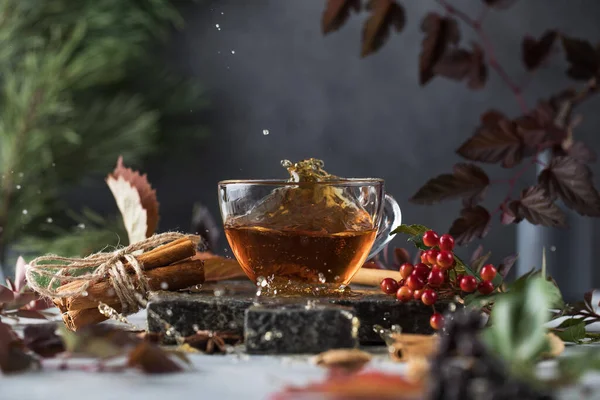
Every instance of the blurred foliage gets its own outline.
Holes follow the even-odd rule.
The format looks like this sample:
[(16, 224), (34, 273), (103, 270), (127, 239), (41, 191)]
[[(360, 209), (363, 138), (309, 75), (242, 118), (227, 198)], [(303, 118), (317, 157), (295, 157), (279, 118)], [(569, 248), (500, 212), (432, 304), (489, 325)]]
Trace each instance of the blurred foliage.
[(66, 189), (81, 182), (84, 177), (95, 174), (107, 174), (114, 166), (119, 155), (123, 155), (128, 164), (139, 163), (144, 157), (174, 140), (186, 141), (191, 137), (180, 133), (205, 132), (196, 121), (181, 117), (207, 105), (199, 84), (182, 78), (167, 68), (159, 51), (172, 30), (182, 26), (182, 19), (170, 0), (3, 0), (0, 4), (0, 148), (0, 264), (6, 261), (7, 246), (20, 242), (32, 252), (60, 251), (65, 256), (82, 255), (119, 242), (119, 227), (87, 210), (78, 216), (67, 212), (58, 195)]

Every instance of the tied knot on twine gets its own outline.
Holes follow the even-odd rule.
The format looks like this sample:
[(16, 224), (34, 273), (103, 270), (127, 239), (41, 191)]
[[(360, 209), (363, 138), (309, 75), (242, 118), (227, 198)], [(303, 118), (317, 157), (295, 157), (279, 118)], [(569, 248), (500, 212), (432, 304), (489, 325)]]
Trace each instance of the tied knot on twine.
[[(27, 281), (30, 287), (41, 295), (51, 298), (67, 298), (87, 295), (87, 289), (96, 282), (108, 277), (113, 288), (122, 306), (122, 314), (129, 314), (135, 312), (144, 306), (143, 301), (149, 289), (148, 281), (143, 272), (143, 267), (136, 257), (137, 254), (145, 252), (159, 246), (187, 236), (176, 232), (161, 233), (146, 239), (108, 253), (100, 252), (81, 258), (63, 257), (51, 254), (39, 257), (31, 261), (28, 266), (26, 272)], [(62, 290), (58, 293), (57, 288), (68, 282), (83, 282), (80, 286), (75, 287), (71, 290)], [(130, 275), (127, 271), (126, 263), (132, 267), (135, 273)]]

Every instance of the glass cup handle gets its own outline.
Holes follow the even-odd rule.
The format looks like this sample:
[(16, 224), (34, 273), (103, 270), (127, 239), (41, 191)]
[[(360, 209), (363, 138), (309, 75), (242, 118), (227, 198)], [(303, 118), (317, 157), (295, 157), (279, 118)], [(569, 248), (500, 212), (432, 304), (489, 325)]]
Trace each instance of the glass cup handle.
[(399, 206), (395, 199), (386, 193), (384, 207), (381, 220), (378, 229), (377, 235), (368, 257), (370, 259), (380, 252), (393, 237), (390, 233), (401, 225), (402, 214)]

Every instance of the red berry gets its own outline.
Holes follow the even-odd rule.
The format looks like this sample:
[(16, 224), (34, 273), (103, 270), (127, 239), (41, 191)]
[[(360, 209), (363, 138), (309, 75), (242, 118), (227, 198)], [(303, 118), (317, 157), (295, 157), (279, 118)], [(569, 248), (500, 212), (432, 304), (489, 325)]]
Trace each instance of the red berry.
[(444, 324), (444, 318), (442, 314), (435, 312), (430, 318), (430, 325), (433, 329), (438, 330), (442, 329), (442, 328)]
[(451, 251), (443, 250), (437, 255), (437, 263), (440, 267), (444, 268), (448, 268), (452, 266), (454, 262), (454, 256), (452, 252)]
[(453, 237), (449, 234), (443, 234), (439, 239), (439, 246), (440, 250), (452, 251), (454, 247), (455, 242)]
[(413, 270), (411, 274), (412, 276), (416, 276), (423, 279), (424, 280), (426, 279), (430, 272), (430, 268), (426, 265), (422, 263), (419, 263), (415, 265)]
[(491, 264), (486, 264), (488, 265), (483, 266), (480, 272), (480, 274), (481, 278), (485, 281), (491, 281), (496, 277), (497, 271), (495, 267)]
[(436, 249), (431, 249), (427, 251), (427, 259), (429, 264), (435, 265), (437, 262), (437, 258), (440, 252)]
[(482, 294), (486, 295), (491, 293), (494, 291), (494, 287), (491, 281), (481, 281), (478, 285), (478, 291)]
[(420, 255), (420, 258), (421, 262), (427, 264), (428, 262), (427, 252), (426, 251), (422, 251)]
[(414, 299), (416, 300), (420, 300), (423, 292), (423, 289), (418, 289), (420, 290), (415, 290), (413, 291)]
[(441, 286), (444, 282), (445, 278), (444, 273), (439, 267), (433, 267), (427, 279), (429, 286), (433, 287), (437, 287)]
[(470, 293), (476, 290), (477, 286), (477, 282), (476, 277), (468, 275), (470, 276), (465, 276), (461, 279), (460, 283), (460, 287), (462, 291), (469, 293)]
[(401, 265), (399, 269), (400, 274), (404, 279), (408, 278), (411, 274), (413, 270), (414, 266), (410, 263), (405, 263)]
[(437, 246), (439, 241), (439, 237), (437, 233), (433, 230), (429, 230), (424, 233), (423, 238), (423, 242), (426, 246), (431, 247)]
[(425, 281), (424, 279), (420, 277), (415, 275), (411, 275), (406, 281), (406, 286), (412, 290), (417, 290), (422, 289), (425, 285)]
[(401, 286), (398, 290), (396, 294), (397, 299), (403, 302), (407, 302), (413, 299), (413, 292), (410, 288), (406, 286)]
[(426, 305), (430, 305), (434, 304), (437, 300), (438, 296), (436, 292), (434, 290), (430, 289), (425, 289), (422, 294), (421, 299), (422, 303)]
[(399, 285), (397, 281), (392, 278), (389, 278), (389, 277), (382, 280), (380, 286), (382, 291), (387, 294), (392, 294), (396, 293), (399, 287)]

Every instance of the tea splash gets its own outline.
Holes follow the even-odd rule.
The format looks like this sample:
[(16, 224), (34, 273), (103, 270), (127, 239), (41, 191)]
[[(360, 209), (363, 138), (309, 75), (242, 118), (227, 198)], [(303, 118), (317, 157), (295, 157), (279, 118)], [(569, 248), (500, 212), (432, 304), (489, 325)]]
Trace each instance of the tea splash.
[(225, 233), (235, 255), (249, 277), (255, 281), (268, 282), (268, 286), (261, 289), (261, 293), (294, 292), (330, 292), (346, 285), (364, 262), (376, 237), (377, 229), (371, 216), (361, 205), (359, 197), (342, 184), (336, 186), (336, 182), (343, 182), (343, 179), (325, 172), (322, 160), (309, 159), (295, 163), (285, 160), (281, 162), (290, 175), (289, 182), (298, 184), (281, 187), (274, 190), (246, 214), (225, 221)]

